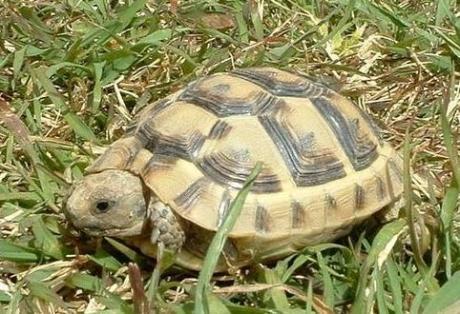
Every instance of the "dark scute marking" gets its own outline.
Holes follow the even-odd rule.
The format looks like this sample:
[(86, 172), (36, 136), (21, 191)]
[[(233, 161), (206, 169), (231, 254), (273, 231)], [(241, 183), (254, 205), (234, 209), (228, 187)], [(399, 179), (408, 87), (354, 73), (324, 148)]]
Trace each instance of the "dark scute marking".
[[(222, 91), (222, 87), (218, 88), (206, 88), (205, 83), (207, 78), (198, 80), (188, 86), (178, 98), (180, 100), (189, 102), (211, 112), (219, 117), (225, 117), (233, 115), (255, 115), (269, 107), (276, 105), (278, 99), (269, 93), (262, 91), (255, 92), (249, 99), (244, 99), (232, 98), (229, 94)], [(219, 84), (218, 87), (227, 84)], [(230, 88), (229, 86), (226, 90)]]
[(314, 149), (314, 133), (310, 132), (305, 134), (296, 136), (290, 132), (288, 127), (284, 123), (280, 122), (274, 117), (275, 111), (284, 110), (283, 107), (279, 107), (270, 113), (257, 117), (278, 149), (287, 165), (294, 180), (298, 186), (311, 186), (325, 183), (334, 180), (345, 177), (346, 174), (343, 165), (337, 157), (331, 152), (319, 151)]
[(93, 162), (90, 169), (96, 169), (100, 170), (101, 167), (106, 163), (108, 158), (111, 158), (110, 154), (109, 156), (110, 150), (110, 146), (106, 151)]
[(335, 209), (337, 208), (337, 204), (336, 200), (333, 196), (328, 193), (325, 194), (325, 198), (326, 208), (329, 209)]
[(138, 153), (142, 148), (142, 145), (129, 145), (127, 146), (123, 146), (123, 148), (121, 148), (127, 155), (125, 167), (129, 167), (135, 159)]
[(103, 165), (109, 161), (106, 161), (112, 159), (112, 156), (118, 155), (122, 156), (122, 160), (124, 160), (124, 164), (120, 166), (124, 168), (129, 168), (129, 167), (135, 159), (138, 153), (142, 148), (142, 143), (135, 145), (127, 145), (124, 143), (114, 142), (93, 164), (90, 168), (97, 169)]
[(149, 174), (149, 173), (157, 171), (166, 169), (170, 169), (175, 166), (175, 165), (179, 159), (178, 157), (174, 156), (164, 155), (158, 154), (154, 154), (145, 165), (142, 170), (141, 173), (142, 177), (147, 178)]
[(361, 137), (359, 130), (359, 120), (347, 121), (340, 111), (327, 99), (322, 97), (320, 98), (312, 98), (311, 100), (313, 104), (327, 122), (331, 128), (344, 149), (355, 170), (361, 170), (367, 168), (378, 156), (377, 149), (377, 145), (370, 140), (364, 133)]
[(139, 120), (142, 121), (136, 129), (134, 133), (137, 138), (139, 138), (147, 149), (147, 145), (152, 145), (152, 139), (156, 134), (155, 130), (155, 126), (153, 120), (159, 113), (168, 107), (172, 103), (170, 99), (166, 98), (160, 100), (153, 104), (150, 108), (140, 112)]
[[(224, 185), (230, 186), (237, 189), (241, 188), (252, 170), (254, 166), (250, 161), (248, 151), (243, 150), (243, 151), (234, 152), (234, 154), (229, 156), (223, 153), (214, 153), (203, 157), (198, 163), (202, 171), (212, 179)], [(264, 167), (253, 184), (251, 191), (255, 193), (265, 193), (282, 191), (281, 183), (277, 175), (268, 168)]]
[(224, 93), (228, 92), (231, 88), (229, 84), (219, 84), (212, 87), (212, 88), (215, 92), (220, 93)]
[(291, 204), (292, 216), (292, 227), (293, 229), (297, 229), (303, 227), (305, 224), (305, 210), (301, 204), (297, 201), (293, 200)]
[(403, 181), (403, 171), (395, 161), (391, 158), (388, 159), (388, 164), (393, 172), (394, 172), (399, 182), (402, 183)]
[(138, 126), (138, 121), (134, 121), (130, 123), (129, 123), (127, 127), (126, 128), (125, 132), (125, 136), (134, 136)]
[(380, 176), (375, 176), (376, 187), (377, 197), (379, 201), (383, 200), (386, 196), (386, 191), (385, 184), (383, 180)]
[(150, 151), (153, 151), (155, 147), (157, 144), (158, 138), (158, 134), (155, 130), (155, 125), (154, 127), (153, 121), (149, 120), (144, 122), (140, 124), (136, 131), (135, 135), (142, 143), (145, 148)]
[(258, 85), (277, 96), (311, 97), (328, 96), (331, 92), (331, 90), (324, 86), (315, 82), (291, 73), (290, 74), (296, 76), (295, 80), (289, 82), (280, 80), (276, 77), (278, 72), (267, 68), (249, 68), (245, 69), (237, 69), (231, 72), (234, 75), (249, 81)]
[(363, 208), (365, 200), (365, 192), (363, 188), (363, 187), (358, 184), (355, 184), (354, 187), (354, 194), (355, 208), (358, 209), (358, 210)]
[(144, 145), (148, 144), (152, 136), (155, 132), (154, 127), (153, 120), (157, 114), (173, 103), (170, 98), (166, 98), (158, 101), (153, 104), (148, 108), (140, 112), (135, 123), (137, 123), (134, 134), (143, 141)]
[(222, 252), (223, 257), (225, 257), (225, 260), (230, 262), (230, 264), (235, 264), (239, 261), (241, 261), (240, 254), (237, 247), (233, 241), (229, 239), (225, 242)]
[(380, 129), (370, 115), (366, 113), (363, 109), (358, 106), (355, 106), (357, 109), (360, 115), (363, 119), (363, 120), (367, 122), (372, 132), (377, 139), (380, 146), (382, 146), (384, 142), (383, 140), (382, 133)]
[(211, 182), (208, 178), (202, 177), (189, 186), (187, 189), (174, 199), (175, 204), (186, 211), (189, 211), (194, 205), (200, 196), (205, 193)]
[(206, 138), (199, 131), (195, 131), (188, 137), (172, 137), (163, 135), (158, 137), (156, 146), (153, 153), (166, 154), (177, 156), (189, 160), (193, 160), (200, 149), (204, 143)]
[(269, 223), (270, 225), (270, 219), (268, 211), (262, 206), (257, 206), (256, 212), (255, 227), (255, 228), (257, 232), (268, 232), (270, 228)]
[(178, 137), (164, 135), (156, 131), (153, 123), (144, 123), (139, 128), (136, 135), (141, 141), (146, 149), (156, 154), (161, 154), (174, 156), (189, 160), (193, 160), (201, 148), (207, 138), (197, 130), (192, 133), (188, 136), (176, 136)]
[(218, 120), (214, 125), (211, 130), (207, 138), (212, 140), (213, 139), (220, 139), (226, 137), (232, 128), (228, 123), (223, 120)]
[(255, 115), (260, 115), (273, 110), (277, 108), (283, 107), (287, 105), (285, 101), (282, 99), (270, 95), (266, 100), (267, 101), (260, 102), (257, 107), (255, 107), (252, 113)]
[(147, 112), (147, 116), (150, 118), (154, 118), (157, 114), (172, 104), (172, 103), (171, 99), (167, 98), (163, 98), (165, 99), (162, 99), (153, 104), (151, 109)]

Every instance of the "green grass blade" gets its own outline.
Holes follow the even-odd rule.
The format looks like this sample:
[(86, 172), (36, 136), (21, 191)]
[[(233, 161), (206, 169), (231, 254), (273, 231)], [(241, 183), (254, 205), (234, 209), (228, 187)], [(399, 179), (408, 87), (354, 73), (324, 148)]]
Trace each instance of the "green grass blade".
[(455, 214), (457, 210), (457, 205), (460, 193), (460, 189), (456, 186), (448, 187), (442, 203), (440, 216), (442, 224), (443, 236), (444, 240), (445, 260), (445, 269), (447, 278), (450, 278), (452, 275), (452, 248), (451, 250), (452, 242), (452, 224)]
[(409, 128), (407, 128), (405, 138), (403, 152), (403, 156), (404, 160), (403, 167), (404, 200), (405, 214), (407, 218), (407, 222), (409, 227), (409, 232), (412, 250), (413, 250), (416, 263), (421, 272), (426, 273), (427, 271), (427, 267), (423, 259), (420, 249), (420, 245), (418, 237), (416, 233), (416, 219), (413, 206), (412, 193), (413, 193), (412, 186), (411, 166), (410, 163), (411, 141), (410, 137)]
[(445, 42), (452, 52), (457, 58), (460, 58), (460, 44), (447, 35), (441, 30), (436, 27), (431, 27)]
[(395, 314), (403, 314), (403, 296), (401, 288), (401, 279), (398, 273), (397, 267), (391, 255), (387, 260), (385, 264), (385, 268), (387, 273), (387, 275), (389, 282), (393, 304), (393, 310)]
[[(421, 312), (422, 305), (424, 301), (427, 297), (428, 296), (426, 292), (427, 288), (430, 284), (431, 286), (432, 277), (433, 277), (436, 270), (436, 261), (433, 261), (433, 262), (430, 268), (424, 276), (418, 286), (418, 288), (414, 298), (413, 299), (410, 310), (410, 314), (417, 314)], [(456, 292), (460, 291), (458, 288)], [(431, 312), (434, 313), (439, 313), (437, 312)], [(457, 299), (459, 298), (458, 296)]]
[(439, 313), (443, 310), (456, 303), (460, 302), (460, 272), (456, 272), (439, 290), (431, 299), (426, 306), (423, 312), (423, 314)]
[[(290, 311), (290, 305), (287, 297), (285, 291), (281, 290), (276, 287), (274, 287), (267, 290), (265, 294), (267, 298), (271, 301), (269, 302), (271, 306), (281, 313), (285, 313)], [(270, 269), (263, 266), (263, 275), (266, 283), (271, 285), (275, 284), (281, 284), (281, 280), (278, 276), (278, 272), (274, 269)]]
[(451, 98), (452, 97), (448, 96), (454, 92), (450, 89), (447, 96), (446, 94), (444, 101), (440, 107), (441, 115), (440, 113), (441, 126), (443, 134), (444, 144), (446, 148), (449, 158), (449, 162), (451, 163), (455, 181), (456, 181), (456, 186), (460, 188), (460, 169), (459, 152), (456, 144), (458, 136), (456, 132), (453, 131), (448, 119), (447, 114), (447, 108)]
[(59, 260), (64, 258), (66, 251), (62, 244), (57, 237), (57, 236), (50, 231), (45, 224), (41, 216), (38, 216), (33, 219), (32, 231), (35, 238), (34, 242), (36, 248), (40, 249), (45, 255), (52, 257)]
[(60, 296), (52, 290), (46, 285), (40, 282), (30, 281), (27, 285), (30, 290), (30, 294), (48, 303), (54, 304), (61, 307), (65, 309), (67, 308), (67, 306)]
[(71, 112), (67, 112), (64, 116), (64, 118), (67, 122), (70, 127), (74, 130), (76, 134), (85, 139), (88, 140), (92, 141), (97, 142), (96, 136), (94, 134), (91, 128), (86, 125), (81, 118), (76, 115), (75, 113)]
[(387, 314), (389, 313), (385, 296), (386, 291), (385, 291), (382, 271), (377, 267), (375, 267), (373, 273), (373, 280), (375, 283), (376, 288), (375, 291), (377, 301), (378, 313), (383, 314)]
[(247, 179), (244, 185), (238, 194), (232, 202), (229, 211), (222, 224), (217, 231), (208, 249), (204, 260), (202, 269), (199, 275), (195, 295), (195, 313), (209, 313), (208, 305), (206, 300), (209, 289), (209, 283), (212, 277), (215, 268), (221, 255), (222, 250), (224, 246), (228, 235), (235, 224), (240, 214), (247, 196), (256, 178), (262, 169), (262, 165), (258, 162), (255, 167)]
[(440, 26), (443, 21), (445, 17), (449, 17), (449, 19), (453, 19), (455, 18), (452, 13), (450, 5), (449, 0), (438, 0), (436, 1), (437, 5), (435, 23), (436, 26)]
[(210, 313), (229, 314), (231, 314), (231, 312), (220, 298), (211, 293), (208, 293), (207, 298), (208, 303), (209, 305), (209, 309)]
[(262, 20), (263, 18), (259, 13), (259, 4), (260, 6), (262, 5), (255, 1), (248, 1), (247, 4), (248, 9), (254, 29), (254, 35), (257, 40), (258, 41), (262, 41), (264, 37), (264, 28)]
[(332, 279), (325, 261), (323, 256), (321, 252), (317, 252), (316, 257), (317, 255), (317, 259), (321, 274), (322, 274), (323, 282), (324, 285), (323, 292), (324, 301), (327, 306), (332, 309), (334, 308), (334, 291)]
[(143, 263), (145, 258), (134, 250), (130, 248), (124, 244), (112, 238), (107, 237), (103, 238), (111, 245), (120, 252), (127, 257), (132, 261), (138, 264), (142, 264)]
[(145, 44), (155, 46), (168, 39), (170, 39), (173, 33), (171, 29), (160, 29), (144, 37), (137, 42), (136, 45), (143, 44)]
[(161, 273), (166, 269), (173, 265), (175, 261), (175, 256), (177, 252), (172, 251), (165, 248), (163, 243), (159, 241), (156, 254), (156, 260), (157, 262), (151, 277), (147, 292), (147, 301), (149, 305), (150, 310), (153, 312), (157, 311), (155, 299), (157, 296), (158, 287), (160, 282)]
[(94, 78), (93, 97), (91, 107), (92, 112), (97, 115), (102, 98), (102, 86), (101, 81), (102, 75), (103, 69), (104, 71), (105, 62), (99, 62), (93, 64)]
[(19, 263), (23, 263), (38, 262), (40, 259), (40, 255), (38, 251), (32, 248), (19, 245), (10, 242), (6, 240), (0, 239), (0, 259), (12, 261)]
[(83, 120), (74, 113), (69, 111), (67, 106), (62, 95), (60, 94), (46, 74), (48, 69), (46, 67), (42, 67), (38, 69), (31, 68), (30, 71), (31, 74), (36, 80), (39, 84), (48, 94), (48, 96), (55, 105), (61, 110), (65, 112), (64, 117), (70, 127), (74, 130), (76, 134), (87, 140), (96, 141), (96, 137), (93, 132), (83, 121)]
[(86, 274), (82, 273), (75, 273), (65, 279), (65, 284), (70, 287), (77, 287), (84, 290), (96, 292), (101, 290), (102, 285), (102, 281), (100, 278)]
[(113, 271), (115, 271), (119, 270), (122, 266), (120, 262), (117, 259), (101, 248), (99, 248), (94, 255), (88, 255), (88, 258), (91, 260), (95, 263), (106, 269)]
[(24, 46), (24, 47), (14, 53), (13, 66), (13, 77), (16, 79), (18, 79), (20, 75), (20, 73), (24, 63), (24, 58), (27, 47), (28, 46)]
[(40, 202), (42, 199), (37, 193), (33, 192), (0, 192), (0, 201), (11, 201), (15, 200), (28, 201)]
[(360, 272), (360, 276), (355, 300), (352, 306), (351, 313), (356, 314), (362, 313), (366, 311), (367, 303), (369, 299), (369, 295), (366, 294), (366, 290), (368, 283), (368, 275), (372, 267), (377, 263), (382, 266), (387, 256), (381, 254), (384, 254), (390, 250), (394, 245), (397, 239), (405, 227), (407, 222), (403, 219), (398, 219), (383, 226), (374, 239), (368, 256)]

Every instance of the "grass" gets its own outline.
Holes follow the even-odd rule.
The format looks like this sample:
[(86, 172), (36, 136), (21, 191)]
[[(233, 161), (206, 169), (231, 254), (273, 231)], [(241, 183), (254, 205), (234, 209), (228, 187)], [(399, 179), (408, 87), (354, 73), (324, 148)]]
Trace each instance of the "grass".
[[(202, 305), (218, 313), (341, 313), (434, 313), (452, 310), (460, 297), (460, 217), (457, 213), (460, 183), (460, 164), (458, 156), (459, 104), (460, 13), (454, 0), (408, 1), (333, 0), (241, 1), (159, 1), (133, 0), (53, 1), (5, 0), (0, 3), (0, 204), (0, 312), (11, 313), (47, 312), (130, 313), (143, 310), (146, 298), (158, 312), (189, 313)], [(106, 145), (119, 137), (137, 112), (147, 104), (177, 90), (200, 75), (255, 65), (272, 65), (282, 68), (291, 68), (315, 76), (351, 98), (375, 118), (387, 140), (406, 154), (405, 199), (410, 204), (401, 218), (378, 228), (369, 224), (356, 228), (351, 235), (337, 241), (307, 248), (303, 252), (270, 265), (259, 265), (233, 273), (199, 281), (201, 295), (197, 295), (198, 274), (172, 268), (155, 272), (158, 280), (150, 279), (156, 263), (114, 239), (88, 240), (75, 238), (67, 229), (61, 210), (63, 198), (70, 184), (82, 176), (85, 168), (101, 153)], [(426, 226), (432, 233), (418, 236), (414, 220)], [(143, 285), (130, 285), (143, 279)]]

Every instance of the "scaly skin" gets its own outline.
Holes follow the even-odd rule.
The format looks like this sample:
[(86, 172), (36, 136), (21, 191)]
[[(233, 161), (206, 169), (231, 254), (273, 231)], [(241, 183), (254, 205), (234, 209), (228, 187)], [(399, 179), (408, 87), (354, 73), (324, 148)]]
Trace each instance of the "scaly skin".
[(152, 244), (155, 244), (159, 242), (163, 243), (167, 249), (174, 251), (178, 251), (183, 245), (185, 241), (185, 235), (176, 217), (170, 207), (159, 201), (151, 201), (148, 209), (150, 213), (149, 218), (152, 227), (152, 231), (150, 239)]

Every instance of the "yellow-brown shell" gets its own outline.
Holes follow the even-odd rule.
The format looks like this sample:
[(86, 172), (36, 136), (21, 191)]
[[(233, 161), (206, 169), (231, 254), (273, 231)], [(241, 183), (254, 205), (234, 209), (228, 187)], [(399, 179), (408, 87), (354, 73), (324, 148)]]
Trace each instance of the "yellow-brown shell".
[(224, 218), (229, 205), (257, 161), (263, 161), (263, 169), (256, 181), (230, 237), (238, 240), (237, 250), (250, 247), (266, 254), (283, 255), (288, 251), (310, 244), (333, 239), (345, 233), (355, 224), (396, 200), (402, 192), (401, 159), (391, 146), (379, 138), (378, 131), (367, 115), (347, 99), (328, 88), (307, 78), (272, 68), (250, 68), (212, 75), (193, 82), (178, 92), (149, 106), (139, 115), (137, 124), (121, 139), (113, 144), (109, 149), (92, 167), (91, 172), (107, 168), (125, 168), (140, 174), (146, 183), (161, 200), (171, 206), (184, 220), (210, 231), (216, 230)]

